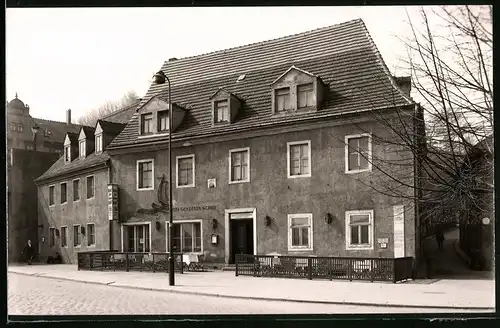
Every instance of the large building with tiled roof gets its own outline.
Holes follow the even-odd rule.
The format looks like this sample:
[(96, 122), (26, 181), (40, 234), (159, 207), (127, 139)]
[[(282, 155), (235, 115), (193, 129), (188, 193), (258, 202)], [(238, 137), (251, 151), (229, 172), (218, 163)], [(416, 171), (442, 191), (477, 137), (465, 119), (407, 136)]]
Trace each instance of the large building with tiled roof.
[(62, 154), (64, 138), (67, 132), (77, 132), (82, 126), (71, 123), (71, 113), (69, 109), (66, 113), (66, 122), (59, 122), (36, 118), (30, 116), (30, 107), (21, 100), (16, 93), (15, 98), (6, 104), (7, 136), (7, 157), (8, 179), (7, 190), (8, 204), (7, 208), (8, 224), (8, 258), (10, 262), (21, 260), (21, 252), (28, 240), (32, 240), (34, 245), (37, 245), (38, 235), (36, 199), (37, 189), (32, 180), (37, 177), (50, 167)]
[[(375, 192), (370, 183), (378, 181), (375, 173), (385, 161), (400, 159), (392, 143), (398, 138), (377, 118), (400, 119), (409, 130), (416, 126), (415, 113), (418, 107), (410, 97), (409, 78), (396, 78), (391, 75), (362, 21), (355, 20), (349, 22), (277, 39), (192, 57), (168, 60), (160, 69), (171, 81), (172, 118), (168, 116), (168, 84), (152, 84), (123, 129), (107, 146), (109, 183), (118, 187), (118, 214), (101, 233), (96, 227), (96, 234), (109, 235), (109, 249), (133, 252), (165, 252), (168, 248), (168, 214), (160, 209), (167, 200), (163, 191), (167, 186), (168, 165), (167, 154), (169, 133), (172, 139), (174, 225), (173, 238), (175, 250), (198, 255), (203, 261), (221, 265), (234, 263), (235, 253), (367, 257), (392, 257), (415, 256), (418, 252), (418, 243), (416, 205), (410, 201)], [(412, 158), (405, 158), (409, 161), (407, 178), (412, 179), (416, 161)], [(49, 196), (49, 184), (39, 189)], [(172, 120), (172, 132), (168, 127)]]

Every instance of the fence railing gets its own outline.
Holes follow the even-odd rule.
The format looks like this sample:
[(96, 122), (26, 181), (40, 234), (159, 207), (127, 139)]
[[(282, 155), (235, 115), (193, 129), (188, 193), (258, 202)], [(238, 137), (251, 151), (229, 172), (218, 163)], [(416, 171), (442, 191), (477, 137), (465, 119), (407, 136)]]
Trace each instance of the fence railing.
[(259, 277), (278, 277), (295, 278), (320, 279), (331, 279), (382, 281), (391, 281), (395, 283), (406, 280), (411, 279), (413, 270), (413, 257), (397, 258), (351, 258), (329, 257), (274, 256), (270, 255), (252, 255), (236, 254), (236, 267), (235, 275), (249, 275)]
[[(97, 251), (93, 252), (78, 252), (78, 270), (94, 270), (133, 271), (169, 272), (168, 260), (169, 254), (167, 253), (135, 253), (106, 251)], [(185, 268), (185, 265), (182, 260), (182, 253), (174, 253), (174, 267), (176, 272), (183, 273)]]

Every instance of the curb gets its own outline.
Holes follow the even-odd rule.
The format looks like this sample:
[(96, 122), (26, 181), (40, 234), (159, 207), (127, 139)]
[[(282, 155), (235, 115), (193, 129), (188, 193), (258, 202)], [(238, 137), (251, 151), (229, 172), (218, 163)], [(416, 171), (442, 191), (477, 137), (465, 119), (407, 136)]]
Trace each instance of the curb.
[(475, 310), (495, 310), (495, 307), (468, 306), (464, 307), (458, 306), (446, 306), (440, 305), (436, 306), (426, 305), (407, 305), (384, 303), (357, 302), (341, 301), (319, 301), (284, 298), (264, 297), (246, 296), (242, 296), (222, 294), (174, 290), (155, 288), (150, 288), (125, 285), (114, 285), (114, 281), (106, 283), (103, 282), (87, 281), (75, 279), (34, 274), (23, 273), (12, 271), (7, 271), (10, 273), (28, 276), (76, 282), (89, 284), (93, 284), (113, 287), (118, 288), (155, 291), (177, 294), (191, 295), (211, 297), (217, 297), (235, 299), (266, 301), (285, 302), (317, 304), (342, 305), (365, 306), (391, 308), (410, 308), (433, 309)]

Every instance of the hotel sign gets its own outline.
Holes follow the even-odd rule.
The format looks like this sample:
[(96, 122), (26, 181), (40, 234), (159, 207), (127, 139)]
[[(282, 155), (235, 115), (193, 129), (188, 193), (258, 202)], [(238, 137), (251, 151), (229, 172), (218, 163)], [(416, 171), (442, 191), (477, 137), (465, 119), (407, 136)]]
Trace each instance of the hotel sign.
[(117, 220), (118, 218), (118, 185), (114, 184), (108, 184), (108, 218), (110, 221), (113, 220)]

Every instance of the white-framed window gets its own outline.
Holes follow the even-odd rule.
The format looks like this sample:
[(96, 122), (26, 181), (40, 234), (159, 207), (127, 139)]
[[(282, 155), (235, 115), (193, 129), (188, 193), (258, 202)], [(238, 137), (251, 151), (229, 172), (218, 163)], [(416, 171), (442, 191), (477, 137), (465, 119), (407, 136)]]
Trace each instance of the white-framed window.
[(146, 223), (132, 224), (124, 224), (122, 227), (122, 248), (124, 252), (151, 252), (151, 226), (150, 221)]
[(153, 133), (153, 114), (151, 113), (141, 114), (141, 134), (149, 134)]
[(102, 152), (103, 148), (103, 140), (102, 135), (96, 135), (95, 138), (95, 152), (98, 153)]
[(93, 223), (88, 223), (86, 229), (87, 242), (87, 246), (92, 247), (90, 246), (95, 246), (96, 242), (95, 235), (95, 224)]
[(77, 179), (73, 180), (73, 201), (79, 201), (80, 199), (80, 179)]
[[(193, 253), (203, 253), (202, 220), (183, 220), (181, 221), (177, 221), (173, 223), (173, 238), (174, 252)], [(166, 222), (166, 242), (167, 240), (166, 250), (168, 253), (169, 249), (169, 241), (168, 222)]]
[(67, 230), (67, 226), (62, 226), (61, 229), (61, 247), (68, 247), (67, 239), (68, 237)]
[(51, 206), (55, 205), (55, 185), (51, 185), (50, 187), (49, 185), (49, 206)]
[(67, 183), (65, 182), (60, 184), (60, 200), (61, 204), (65, 204), (67, 201)]
[(314, 102), (314, 88), (313, 83), (308, 83), (310, 84), (298, 85), (297, 88), (297, 96), (298, 108), (302, 108), (311, 107), (315, 105)]
[(355, 173), (367, 171), (371, 171), (372, 167), (372, 141), (371, 134), (367, 133), (362, 134), (345, 136), (345, 173)]
[(136, 190), (154, 190), (154, 159), (146, 159), (137, 161), (136, 176)]
[(53, 247), (55, 246), (56, 228), (54, 227), (50, 227), (49, 230), (49, 247)]
[(164, 110), (166, 111), (158, 111), (157, 114), (157, 126), (158, 132), (164, 132), (169, 130), (169, 123), (168, 110)]
[(81, 245), (81, 225), (73, 225), (73, 246), (76, 247), (80, 247)]
[(24, 124), (20, 123), (18, 125), (18, 130), (19, 132), (23, 132), (24, 128), (23, 129), (23, 125)]
[(81, 140), (80, 142), (79, 140), (79, 155), (82, 159), (83, 158), (86, 156), (86, 144), (85, 140)]
[(305, 251), (313, 250), (313, 226), (312, 213), (306, 213), (302, 214), (288, 214), (288, 250), (293, 251), (297, 250), (298, 251), (304, 250)]
[(286, 88), (282, 88), (278, 89), (275, 90), (275, 104), (276, 112), (278, 112), (288, 110), (292, 109), (291, 108), (290, 93), (290, 89), (291, 88), (287, 87)]
[(225, 100), (219, 100), (214, 102), (215, 116), (215, 121), (216, 123), (223, 122), (229, 122), (229, 102), (226, 98)]
[(367, 249), (372, 250), (374, 246), (373, 245), (373, 238), (374, 240), (373, 231), (373, 222), (374, 210), (356, 210), (354, 211), (346, 211), (345, 221), (346, 231), (346, 249), (348, 250)]
[(71, 146), (69, 145), (64, 147), (64, 154), (65, 162), (67, 163), (71, 161)]
[(311, 140), (305, 141), (287, 142), (287, 164), (288, 178), (307, 177), (311, 177)]
[(94, 175), (92, 175), (86, 177), (86, 197), (87, 199), (91, 199), (95, 197), (95, 179)]
[(229, 183), (235, 183), (250, 182), (250, 151), (249, 147), (245, 148), (235, 149), (229, 150)]
[(176, 158), (176, 183), (178, 188), (187, 187), (195, 187), (195, 154), (190, 155), (178, 156)]

